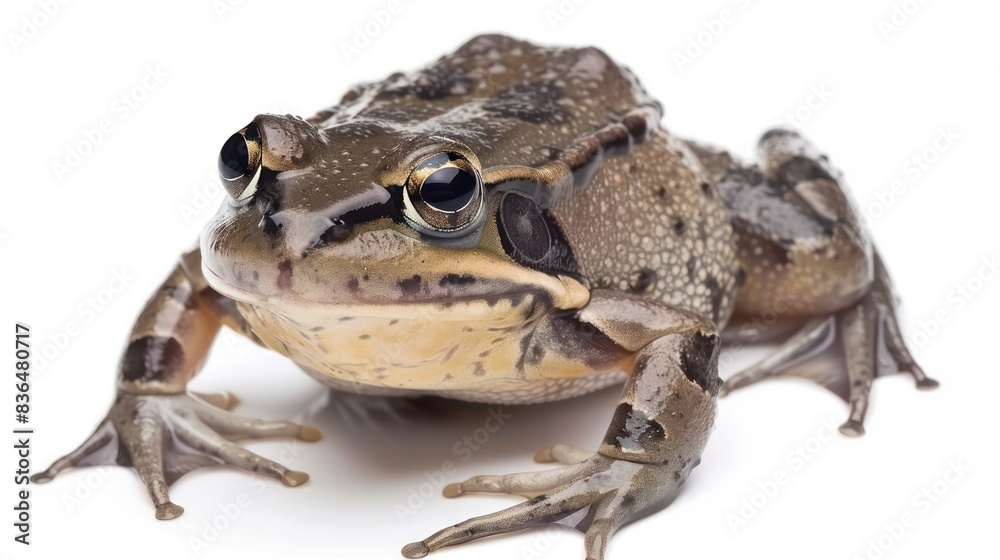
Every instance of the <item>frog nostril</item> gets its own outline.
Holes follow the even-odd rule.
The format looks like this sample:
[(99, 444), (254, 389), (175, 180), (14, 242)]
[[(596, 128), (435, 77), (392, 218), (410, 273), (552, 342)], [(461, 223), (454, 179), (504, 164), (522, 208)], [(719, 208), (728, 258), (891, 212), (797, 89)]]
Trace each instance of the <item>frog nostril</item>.
[(320, 237), (321, 241), (326, 243), (344, 241), (349, 237), (353, 229), (353, 225), (341, 219), (332, 220), (332, 224)]

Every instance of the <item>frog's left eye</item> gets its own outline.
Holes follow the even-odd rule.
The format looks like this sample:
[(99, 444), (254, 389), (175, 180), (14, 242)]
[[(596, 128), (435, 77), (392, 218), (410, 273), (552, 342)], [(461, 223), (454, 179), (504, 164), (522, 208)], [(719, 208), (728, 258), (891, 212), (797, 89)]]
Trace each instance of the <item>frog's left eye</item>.
[(484, 196), (481, 176), (473, 163), (460, 154), (447, 152), (435, 154), (426, 158), (414, 168), (409, 177), (404, 192), (404, 215), (415, 228), (425, 233), (447, 237), (459, 234), (469, 227), (481, 223)]
[(259, 130), (255, 124), (250, 123), (247, 127), (233, 134), (225, 143), (219, 153), (218, 166), (222, 182), (230, 197), (230, 203), (234, 206), (242, 206), (251, 201), (257, 189), (257, 185), (261, 172), (261, 139)]

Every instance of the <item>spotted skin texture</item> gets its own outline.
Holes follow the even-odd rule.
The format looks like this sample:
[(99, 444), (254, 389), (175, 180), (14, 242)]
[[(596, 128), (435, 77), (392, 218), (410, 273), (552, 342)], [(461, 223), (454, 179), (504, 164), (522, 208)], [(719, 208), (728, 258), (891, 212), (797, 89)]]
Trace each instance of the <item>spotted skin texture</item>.
[(784, 317), (801, 317), (833, 312), (856, 302), (871, 285), (873, 274), (873, 246), (862, 229), (854, 207), (838, 184), (841, 175), (816, 148), (796, 133), (779, 129), (765, 133), (758, 146), (760, 165), (741, 163), (724, 151), (696, 145), (691, 146), (707, 168), (707, 174), (715, 183), (733, 225), (739, 260), (744, 266), (747, 281), (740, 289), (735, 313), (742, 317), (752, 317), (777, 309)]
[[(541, 472), (476, 477), (444, 488), (448, 498), (471, 492), (506, 492), (528, 497), (529, 501), (454, 525), (401, 549), (410, 559), (477, 538), (555, 522), (583, 531), (587, 558), (602, 559), (616, 529), (669, 504), (699, 461), (715, 421), (717, 396), (776, 374), (811, 377), (848, 401), (851, 411), (844, 434), (860, 435), (879, 353), (891, 356), (897, 369), (911, 373), (921, 387), (933, 386), (903, 344), (887, 273), (842, 189), (841, 175), (813, 145), (793, 131), (773, 130), (762, 136), (758, 164), (741, 162), (724, 150), (675, 137), (661, 125), (662, 109), (629, 71), (598, 49), (544, 47), (498, 35), (484, 35), (417, 71), (354, 87), (335, 105), (309, 118), (261, 114), (228, 139), (220, 158), (220, 179), (230, 197), (203, 231), (199, 249), (185, 255), (139, 316), (121, 362), (117, 399), (104, 421), (84, 444), (32, 480), (45, 481), (73, 465), (118, 464), (135, 468), (162, 520), (184, 511), (168, 499), (168, 486), (197, 467), (228, 464), (299, 486), (309, 477), (245, 450), (236, 440), (280, 436), (315, 441), (318, 431), (289, 422), (271, 422), (228, 414), (232, 397), (186, 392), (222, 324), (291, 359), (309, 374), (335, 389), (377, 395), (433, 395), (479, 402), (522, 404), (569, 398), (624, 381), (620, 402), (595, 454), (555, 445), (535, 455), (540, 462), (561, 462), (565, 466)], [(717, 370), (723, 328), (769, 313), (802, 321), (802, 327), (771, 356), (723, 384)], [(845, 366), (818, 374), (811, 357), (838, 352)]]
[(654, 131), (647, 142), (635, 147), (632, 153), (609, 159), (596, 174), (584, 196), (556, 200), (552, 210), (574, 248), (581, 270), (592, 286), (634, 292), (634, 276), (655, 271), (655, 278), (643, 292), (647, 298), (702, 314), (724, 325), (736, 301), (736, 274), (738, 270), (732, 228), (720, 202), (705, 196), (696, 164), (683, 144), (673, 140), (666, 132)]

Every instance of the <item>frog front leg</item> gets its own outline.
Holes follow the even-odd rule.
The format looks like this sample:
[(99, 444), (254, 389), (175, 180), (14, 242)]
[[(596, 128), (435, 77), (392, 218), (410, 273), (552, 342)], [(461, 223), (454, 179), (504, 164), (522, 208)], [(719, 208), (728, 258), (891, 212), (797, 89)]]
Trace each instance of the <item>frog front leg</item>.
[(116, 399), (107, 415), (92, 435), (77, 449), (56, 461), (46, 470), (33, 476), (32, 482), (47, 482), (65, 469), (73, 466), (114, 465), (131, 466), (136, 470), (153, 501), (158, 519), (171, 519), (181, 514), (184, 509), (169, 500), (168, 486), (185, 474), (200, 467), (227, 464), (279, 479), (288, 486), (299, 486), (309, 478), (305, 473), (297, 472), (248, 451), (231, 442), (251, 438), (289, 436), (308, 441), (318, 440), (319, 431), (290, 422), (267, 421), (233, 415), (223, 410), (236, 403), (229, 394), (209, 395), (186, 392), (187, 383), (199, 370), (221, 325), (225, 324), (254, 338), (231, 302), (212, 290), (202, 277), (199, 250), (186, 255), (146, 305), (134, 326), (120, 365)]
[(569, 465), (555, 470), (499, 476), (479, 476), (445, 488), (446, 497), (472, 492), (500, 492), (528, 496), (529, 501), (489, 515), (473, 518), (438, 532), (424, 540), (406, 545), (401, 554), (416, 559), (440, 548), (491, 535), (555, 523), (571, 526), (584, 533), (587, 559), (602, 560), (609, 540), (619, 526), (666, 505), (675, 497), (692, 469), (698, 464), (714, 422), (717, 394), (721, 383), (716, 370), (720, 343), (714, 323), (705, 318), (664, 304), (606, 290), (594, 290), (590, 303), (577, 316), (581, 322), (591, 325), (633, 355), (632, 368), (610, 426), (596, 454), (589, 455), (562, 445), (540, 451), (536, 458), (543, 461), (557, 460)]

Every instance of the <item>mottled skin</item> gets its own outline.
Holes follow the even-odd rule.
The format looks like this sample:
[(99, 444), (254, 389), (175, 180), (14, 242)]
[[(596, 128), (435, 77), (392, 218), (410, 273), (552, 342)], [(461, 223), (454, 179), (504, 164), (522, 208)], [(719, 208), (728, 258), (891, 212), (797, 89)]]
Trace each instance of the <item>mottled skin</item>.
[[(931, 385), (902, 345), (886, 273), (839, 185), (840, 176), (808, 142), (789, 130), (764, 135), (760, 167), (738, 161), (724, 151), (674, 137), (660, 126), (661, 109), (629, 72), (596, 49), (544, 48), (502, 36), (481, 36), (422, 70), (353, 89), (339, 104), (308, 119), (262, 114), (228, 141), (220, 156), (222, 179), (231, 197), (206, 229), (199, 249), (187, 255), (140, 314), (121, 365), (118, 400), (92, 438), (35, 479), (46, 480), (70, 465), (113, 463), (135, 466), (163, 520), (183, 512), (168, 499), (167, 485), (196, 467), (228, 463), (298, 485), (308, 477), (244, 450), (230, 440), (278, 435), (317, 439), (313, 428), (237, 417), (222, 411), (233, 403), (223, 395), (188, 395), (186, 388), (223, 323), (289, 358), (332, 387), (371, 394), (429, 394), (484, 402), (529, 403), (569, 397), (624, 381), (623, 396), (597, 454), (557, 445), (537, 453), (537, 461), (566, 463), (562, 469), (500, 477), (477, 477), (445, 488), (447, 497), (474, 491), (509, 492), (531, 497), (528, 502), (453, 526), (402, 549), (408, 558), (491, 534), (557, 521), (585, 531), (588, 558), (602, 558), (610, 536), (624, 523), (670, 502), (697, 463), (711, 431), (718, 393), (776, 374), (809, 375), (851, 402), (852, 412), (844, 433), (861, 433), (880, 326), (889, 355), (923, 385)], [(768, 312), (803, 324), (799, 332), (771, 357), (723, 386), (717, 374), (720, 333), (735, 312), (742, 322)], [(461, 210), (439, 211), (424, 194), (424, 181), (443, 168), (477, 185)], [(846, 358), (842, 366), (820, 370), (796, 358), (822, 350)], [(178, 453), (167, 438), (179, 440), (192, 452)]]

